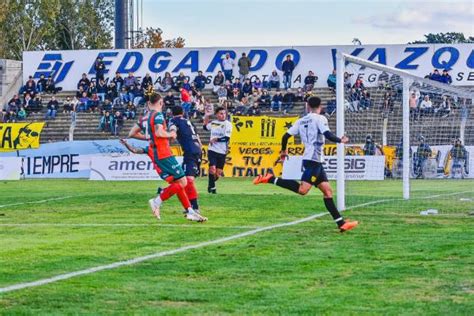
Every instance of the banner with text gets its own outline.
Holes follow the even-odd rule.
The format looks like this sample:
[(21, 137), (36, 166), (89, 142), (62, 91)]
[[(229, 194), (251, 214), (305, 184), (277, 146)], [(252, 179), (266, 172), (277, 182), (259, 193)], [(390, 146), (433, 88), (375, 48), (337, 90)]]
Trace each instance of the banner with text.
[(18, 157), (0, 157), (0, 180), (20, 180), (21, 175), (22, 163), (22, 158)]
[(40, 143), (40, 135), (44, 125), (44, 121), (40, 123), (0, 123), (0, 152), (13, 151), (26, 149), (33, 148), (38, 148)]
[[(149, 72), (155, 82), (159, 82), (166, 72), (170, 72), (172, 76), (176, 76), (181, 72), (193, 79), (200, 69), (207, 78), (210, 85), (214, 76), (221, 68), (221, 61), (228, 52), (235, 62), (233, 75), (238, 76), (237, 60), (245, 52), (251, 61), (250, 78), (260, 77), (263, 82), (273, 70), (277, 70), (281, 76), (282, 63), (287, 55), (291, 55), (295, 65), (292, 78), (294, 87), (301, 86), (309, 70), (313, 70), (318, 77), (316, 87), (327, 87), (327, 78), (335, 67), (335, 57), (337, 52), (342, 52), (365, 59), (411, 72), (417, 76), (424, 77), (435, 69), (449, 69), (454, 85), (474, 86), (474, 54), (472, 44), (417, 44), (415, 45), (375, 45), (295, 46), (253, 47), (191, 48), (174, 48), (115, 50), (110, 49), (98, 50), (30, 51), (23, 52), (23, 82), (27, 81), (30, 75), (37, 79), (42, 75), (53, 77), (57, 85), (65, 90), (75, 90), (83, 72), (91, 78), (95, 77), (94, 62), (98, 56), (102, 56), (106, 67), (105, 78), (111, 78), (118, 72), (125, 75), (131, 71), (136, 77), (142, 77)], [(358, 74), (362, 76), (367, 86), (376, 85), (379, 72), (360, 67), (352, 78), (356, 79)]]

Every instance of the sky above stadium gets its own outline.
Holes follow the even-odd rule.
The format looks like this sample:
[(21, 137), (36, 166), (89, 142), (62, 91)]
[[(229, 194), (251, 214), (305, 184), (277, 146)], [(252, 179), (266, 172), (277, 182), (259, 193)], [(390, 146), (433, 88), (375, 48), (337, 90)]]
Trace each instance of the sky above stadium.
[(232, 0), (143, 0), (143, 27), (159, 27), (163, 30), (165, 39), (179, 36), (184, 37), (188, 47), (238, 46), (319, 45), (352, 44), (353, 38), (358, 38), (364, 44), (405, 44), (412, 41), (424, 39), (423, 34), (453, 31), (462, 32), (467, 36), (474, 36), (474, 1), (470, 0), (429, 1), (405, 0), (382, 1), (346, 0), (332, 1), (304, 0)]

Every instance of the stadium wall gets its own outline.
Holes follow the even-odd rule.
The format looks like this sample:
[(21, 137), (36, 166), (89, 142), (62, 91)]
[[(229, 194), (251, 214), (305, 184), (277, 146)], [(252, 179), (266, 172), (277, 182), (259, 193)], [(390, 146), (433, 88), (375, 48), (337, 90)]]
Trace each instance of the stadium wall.
[[(108, 70), (104, 77), (113, 77), (116, 72), (124, 73), (133, 72), (136, 76), (141, 77), (148, 73), (158, 82), (166, 71), (175, 76), (181, 72), (193, 78), (201, 69), (211, 82), (214, 74), (221, 69), (220, 62), (227, 52), (235, 59), (234, 76), (238, 74), (237, 60), (244, 51), (252, 61), (250, 76), (258, 76), (264, 80), (275, 69), (280, 70), (286, 55), (291, 54), (296, 65), (292, 78), (295, 83), (303, 81), (310, 69), (319, 77), (316, 87), (326, 87), (327, 77), (335, 67), (336, 52), (341, 51), (365, 59), (409, 71), (418, 76), (424, 77), (435, 69), (448, 69), (453, 79), (453, 85), (474, 86), (474, 50), (472, 44), (420, 44), (418, 45), (369, 45), (357, 46), (349, 45), (329, 46), (253, 47), (201, 48), (113, 50), (32, 51), (23, 53), (24, 72), (23, 77), (24, 83), (31, 74), (36, 80), (41, 74), (53, 76), (57, 85), (65, 90), (74, 90), (83, 72), (94, 78), (94, 62), (98, 56), (102, 56)], [(360, 67), (358, 74), (363, 75), (366, 85), (377, 84), (377, 74)]]

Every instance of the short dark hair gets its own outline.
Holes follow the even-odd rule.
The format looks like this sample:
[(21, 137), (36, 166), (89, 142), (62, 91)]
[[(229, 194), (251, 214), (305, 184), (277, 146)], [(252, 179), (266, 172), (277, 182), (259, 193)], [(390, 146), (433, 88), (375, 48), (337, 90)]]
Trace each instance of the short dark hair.
[(217, 107), (215, 110), (215, 114), (216, 114), (223, 110), (225, 111), (226, 109), (225, 108), (220, 106), (221, 107)]
[(319, 107), (320, 107), (321, 103), (321, 99), (320, 98), (316, 96), (311, 96), (313, 97), (308, 98), (307, 102), (310, 108), (315, 109)]
[(172, 108), (172, 112), (173, 116), (183, 115), (182, 114), (184, 113), (183, 108), (182, 106), (178, 105), (179, 106), (175, 106)]
[(155, 104), (156, 103), (161, 99), (161, 95), (157, 93), (154, 93), (150, 95), (149, 100), (151, 104)]

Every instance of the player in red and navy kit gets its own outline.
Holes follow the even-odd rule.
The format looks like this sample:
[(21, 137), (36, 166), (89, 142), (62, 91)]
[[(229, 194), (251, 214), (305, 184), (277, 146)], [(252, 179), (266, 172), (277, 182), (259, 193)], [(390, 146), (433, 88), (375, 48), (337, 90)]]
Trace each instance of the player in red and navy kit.
[(169, 131), (175, 131), (177, 135), (177, 139), (183, 151), (183, 162), (182, 166), (186, 175), (188, 184), (185, 189), (194, 210), (199, 213), (198, 194), (194, 182), (195, 177), (200, 176), (200, 166), (202, 158), (202, 144), (193, 124), (189, 120), (184, 117), (184, 109), (180, 106), (175, 106), (172, 111), (173, 117), (170, 121), (169, 126)]
[(150, 111), (143, 119), (139, 121), (139, 125), (134, 126), (129, 133), (129, 137), (145, 140), (149, 140), (149, 146), (146, 148), (137, 148), (132, 146), (122, 139), (122, 142), (130, 151), (138, 154), (146, 152), (151, 159), (155, 169), (162, 179), (168, 182), (169, 186), (164, 189), (156, 198), (149, 200), (150, 206), (155, 216), (160, 220), (160, 207), (163, 202), (176, 194), (184, 208), (188, 219), (195, 221), (203, 221), (208, 220), (194, 211), (185, 190), (188, 183), (184, 172), (180, 165), (172, 154), (169, 142), (169, 138), (176, 138), (176, 132), (172, 131), (170, 132), (166, 131), (166, 124), (163, 113), (161, 112), (163, 104), (161, 96), (157, 94), (152, 94), (150, 98), (148, 106)]

